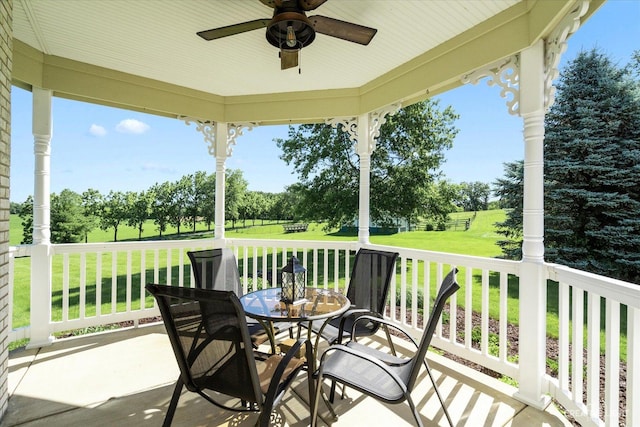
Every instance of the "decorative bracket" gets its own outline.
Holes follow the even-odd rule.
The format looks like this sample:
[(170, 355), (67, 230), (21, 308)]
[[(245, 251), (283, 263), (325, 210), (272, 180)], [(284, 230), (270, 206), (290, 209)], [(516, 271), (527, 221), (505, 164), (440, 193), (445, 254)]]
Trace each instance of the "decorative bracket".
[(562, 55), (565, 51), (567, 47), (566, 41), (570, 35), (574, 33), (580, 27), (581, 19), (589, 9), (590, 0), (580, 0), (572, 11), (564, 17), (545, 42), (545, 109), (549, 109), (555, 100), (555, 88), (552, 83), (559, 75), (558, 66)]
[(227, 157), (231, 157), (232, 155), (233, 146), (236, 144), (236, 138), (244, 134), (244, 130), (250, 131), (259, 124), (252, 122), (249, 123), (242, 123), (238, 124), (230, 123), (228, 124), (227, 139), (227, 153), (226, 151)]
[(519, 86), (519, 56), (513, 55), (465, 75), (460, 79), (464, 83), (471, 83), (475, 85), (483, 78), (488, 78), (487, 84), (490, 86), (498, 85), (502, 88), (500, 95), (507, 100), (508, 113), (516, 116), (519, 112), (519, 103), (520, 99)]
[[(203, 134), (204, 139), (208, 146), (208, 151), (212, 156), (216, 157), (216, 122), (207, 120), (205, 121), (195, 118), (184, 116), (179, 116), (178, 119), (183, 120), (187, 126), (195, 122), (197, 131)], [(243, 135), (244, 130), (252, 130), (257, 124), (252, 122), (248, 123), (235, 124), (229, 123), (228, 127), (226, 145), (226, 156), (230, 157), (232, 154), (233, 147), (236, 143), (237, 137)]]
[[(395, 114), (401, 108), (401, 104), (397, 103), (398, 104), (391, 104), (373, 112), (369, 113), (369, 145), (368, 150), (371, 154), (375, 148), (376, 141), (380, 134), (380, 128), (386, 121), (386, 116)], [(330, 125), (335, 129), (339, 123), (343, 126), (343, 131), (349, 133), (349, 139), (356, 144), (358, 137), (358, 117), (352, 117), (350, 118), (335, 118), (327, 119), (326, 123)]]
[(342, 130), (349, 134), (349, 140), (355, 143), (357, 140), (357, 135), (358, 121), (357, 117), (353, 117), (349, 118), (341, 117), (343, 118), (331, 118), (326, 120), (326, 123), (330, 125), (335, 129), (339, 124), (343, 125)]

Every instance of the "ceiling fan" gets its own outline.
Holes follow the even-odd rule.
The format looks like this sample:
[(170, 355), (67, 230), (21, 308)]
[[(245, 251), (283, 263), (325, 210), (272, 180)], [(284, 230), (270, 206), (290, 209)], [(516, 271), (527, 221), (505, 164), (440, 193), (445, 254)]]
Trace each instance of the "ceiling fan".
[(326, 35), (367, 46), (376, 33), (376, 29), (324, 16), (318, 15), (307, 17), (305, 12), (312, 11), (328, 0), (258, 0), (263, 4), (274, 9), (272, 18), (259, 19), (198, 32), (197, 35), (206, 40), (214, 40), (266, 27), (266, 39), (272, 45), (280, 49), (281, 70), (298, 66), (299, 51), (313, 42), (317, 33)]

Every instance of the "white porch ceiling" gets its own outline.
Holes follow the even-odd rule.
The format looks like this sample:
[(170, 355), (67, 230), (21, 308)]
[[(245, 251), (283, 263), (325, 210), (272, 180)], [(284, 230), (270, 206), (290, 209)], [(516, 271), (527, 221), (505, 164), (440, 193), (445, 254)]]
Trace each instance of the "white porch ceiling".
[[(546, 36), (575, 5), (576, 1), (522, 0), (329, 0), (307, 15), (321, 15), (375, 28), (377, 33), (369, 45), (365, 46), (320, 34), (313, 43), (301, 51), (300, 67), (281, 71), (277, 50), (266, 41), (264, 28), (216, 40), (204, 41), (195, 32), (273, 16), (273, 9), (256, 0), (13, 0), (14, 59), (13, 70), (14, 84), (50, 89), (58, 96), (171, 116), (184, 115), (218, 121), (275, 123), (315, 121), (328, 117), (359, 115), (398, 102), (413, 102), (459, 85), (461, 75), (520, 51)], [(590, 14), (605, 0), (591, 0)]]
[(519, 0), (433, 1), (369, 0), (329, 0), (307, 16), (318, 14), (376, 28), (378, 32), (370, 44), (364, 46), (319, 34), (311, 45), (301, 51), (301, 75), (297, 68), (281, 71), (279, 65), (278, 50), (266, 42), (264, 29), (206, 42), (196, 35), (198, 31), (261, 18), (270, 18), (274, 10), (255, 0), (54, 0), (15, 0), (14, 5), (14, 37), (46, 54), (66, 58), (215, 94), (226, 96), (330, 89), (357, 88), (516, 4)]

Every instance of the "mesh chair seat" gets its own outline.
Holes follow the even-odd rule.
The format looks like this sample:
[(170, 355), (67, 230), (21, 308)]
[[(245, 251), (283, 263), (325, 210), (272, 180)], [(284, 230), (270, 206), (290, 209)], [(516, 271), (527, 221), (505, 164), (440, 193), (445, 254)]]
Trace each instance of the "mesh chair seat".
[[(318, 381), (314, 398), (312, 421), (312, 426), (316, 426), (316, 419), (319, 397), (322, 392), (322, 382), (324, 378), (332, 380), (332, 387), (337, 382), (360, 391), (367, 395), (388, 403), (399, 403), (407, 401), (418, 426), (423, 425), (416, 407), (411, 397), (411, 393), (415, 386), (421, 366), (424, 365), (449, 423), (454, 426), (426, 360), (426, 354), (436, 327), (439, 321), (447, 299), (460, 288), (454, 277), (458, 270), (454, 267), (443, 280), (435, 300), (423, 335), (419, 344), (414, 341), (409, 334), (390, 321), (369, 315), (364, 315), (356, 321), (377, 322), (402, 332), (408, 340), (412, 342), (416, 348), (415, 353), (410, 358), (402, 358), (356, 342), (355, 329), (352, 329), (352, 338), (347, 344), (336, 344), (329, 347), (322, 355), (317, 373)], [(390, 335), (386, 335), (392, 350)]]

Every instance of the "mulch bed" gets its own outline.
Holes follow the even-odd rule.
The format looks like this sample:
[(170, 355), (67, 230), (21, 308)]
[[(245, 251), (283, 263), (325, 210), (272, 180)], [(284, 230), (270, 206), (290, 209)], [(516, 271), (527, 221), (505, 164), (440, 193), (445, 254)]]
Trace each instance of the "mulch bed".
[[(624, 426), (626, 422), (626, 362), (620, 361), (620, 370), (619, 387), (620, 393), (619, 400), (620, 426)], [(491, 377), (500, 379), (504, 375), (450, 353), (444, 352), (444, 356), (456, 362), (476, 370)], [(518, 357), (519, 329), (517, 325), (507, 324), (507, 356)], [(464, 342), (465, 309), (457, 306), (456, 313), (456, 324), (458, 333), (457, 342)], [(547, 347), (546, 358), (558, 362), (559, 345), (557, 338), (547, 337)], [(600, 401), (604, 402), (605, 388), (605, 354), (600, 354)], [(489, 318), (488, 333), (499, 335), (499, 320)], [(558, 402), (554, 400), (555, 404), (574, 426), (581, 426)], [(480, 327), (481, 323), (480, 313), (472, 312), (472, 326)], [(547, 363), (546, 373), (557, 379), (557, 374)], [(406, 311), (406, 322), (411, 323), (412, 319), (411, 310)], [(422, 328), (424, 318), (419, 313), (418, 318), (418, 327)], [(472, 342), (472, 346), (479, 350), (480, 342)], [(587, 350), (585, 349), (583, 355), (585, 366), (587, 359)], [(400, 308), (396, 308), (396, 319), (400, 318)], [(600, 417), (604, 419), (604, 408), (600, 407)], [(586, 402), (586, 383), (585, 381), (583, 397)], [(448, 334), (448, 330), (443, 327), (443, 335)], [(445, 308), (444, 312), (449, 313), (448, 308)], [(568, 350), (571, 355), (571, 343)]]

